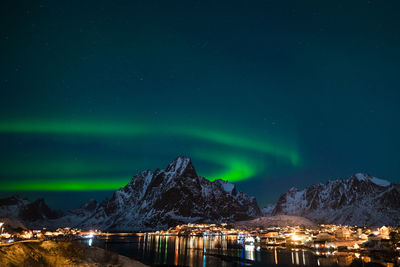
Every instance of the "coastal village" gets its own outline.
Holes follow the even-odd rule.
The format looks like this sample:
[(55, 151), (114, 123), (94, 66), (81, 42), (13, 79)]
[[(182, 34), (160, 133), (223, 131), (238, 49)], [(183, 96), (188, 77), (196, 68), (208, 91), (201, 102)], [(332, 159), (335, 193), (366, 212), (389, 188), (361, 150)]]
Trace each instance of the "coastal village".
[(309, 248), (323, 251), (346, 250), (354, 251), (357, 250), (400, 250), (400, 245), (399, 241), (400, 233), (400, 228), (395, 228), (383, 226), (379, 228), (374, 228), (336, 225), (321, 225), (317, 228), (311, 229), (301, 226), (271, 227), (266, 228), (256, 227), (237, 228), (226, 224), (185, 224), (170, 228), (165, 231), (159, 231), (149, 234), (156, 235), (211, 236), (236, 236), (239, 243), (263, 246), (279, 246), (303, 248)]
[[(141, 233), (124, 233), (150, 237), (166, 237), (171, 236), (213, 238), (217, 240), (222, 237), (231, 240), (229, 247), (219, 247), (215, 244), (214, 249), (241, 249), (253, 251), (264, 249), (274, 249), (278, 248), (296, 250), (309, 250), (319, 256), (328, 256), (343, 253), (350, 253), (368, 263), (369, 257), (377, 253), (391, 259), (394, 265), (400, 264), (400, 228), (396, 228), (384, 226), (376, 228), (334, 225), (320, 225), (314, 228), (310, 228), (303, 226), (287, 226), (283, 227), (273, 226), (265, 227), (232, 225), (224, 223), (217, 224), (183, 224), (161, 231)], [(29, 230), (25, 229), (9, 232), (4, 229), (6, 225), (0, 221), (1, 233), (1, 245), (6, 245), (12, 243), (33, 240), (76, 239), (87, 239), (91, 246), (93, 238), (100, 236), (118, 235), (122, 233), (108, 233), (97, 230), (85, 231), (73, 228), (62, 228), (52, 231), (45, 229)]]

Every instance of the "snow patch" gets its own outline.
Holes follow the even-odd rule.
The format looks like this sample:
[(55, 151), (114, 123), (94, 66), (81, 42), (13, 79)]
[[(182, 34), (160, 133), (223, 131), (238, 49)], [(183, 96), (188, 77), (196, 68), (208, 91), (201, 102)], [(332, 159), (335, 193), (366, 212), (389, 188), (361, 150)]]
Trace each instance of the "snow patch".
[(358, 173), (354, 176), (360, 181), (370, 181), (377, 185), (385, 187), (389, 186), (391, 183), (389, 181), (385, 180), (370, 176), (370, 175), (365, 174), (361, 173)]
[(374, 177), (372, 179), (371, 177), (371, 182), (372, 182), (380, 186), (386, 187), (390, 185), (391, 183), (389, 181), (381, 179)]
[(359, 173), (355, 174), (355, 177), (360, 181), (367, 181), (368, 179), (366, 175), (362, 173)]

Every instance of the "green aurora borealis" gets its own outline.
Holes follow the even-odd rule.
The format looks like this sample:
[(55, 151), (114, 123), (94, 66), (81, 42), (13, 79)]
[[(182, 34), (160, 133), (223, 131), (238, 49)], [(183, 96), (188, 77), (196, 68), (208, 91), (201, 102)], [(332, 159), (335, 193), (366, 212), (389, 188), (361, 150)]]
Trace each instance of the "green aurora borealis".
[[(25, 135), (34, 139), (40, 136), (58, 136), (57, 142), (65, 142), (65, 137), (77, 140), (83, 136), (87, 138), (97, 138), (100, 142), (112, 138), (121, 138), (127, 140), (146, 136), (154, 139), (166, 136), (177, 138), (186, 138), (201, 141), (211, 147), (215, 144), (240, 151), (233, 154), (222, 153), (218, 151), (197, 150), (187, 151), (192, 155), (194, 160), (198, 159), (212, 164), (214, 171), (205, 174), (199, 173), (210, 180), (223, 179), (233, 182), (253, 178), (266, 170), (264, 164), (253, 159), (250, 152), (254, 152), (277, 158), (291, 166), (300, 167), (299, 153), (295, 149), (277, 145), (277, 143), (256, 140), (232, 134), (228, 132), (212, 130), (207, 128), (192, 128), (184, 126), (173, 127), (169, 125), (156, 127), (137, 123), (122, 124), (112, 123), (100, 123), (82, 122), (78, 123), (64, 122), (49, 122), (32, 121), (28, 122), (0, 123), (0, 133), (6, 134)], [(40, 161), (36, 163), (25, 163), (26, 170), (13, 167), (9, 168), (5, 167), (3, 171), (19, 176), (23, 176), (35, 174), (40, 175), (52, 175), (55, 179), (41, 181), (21, 180), (16, 183), (8, 182), (1, 185), (1, 189), (10, 191), (29, 190), (114, 190), (119, 188), (130, 181), (128, 177), (111, 177), (88, 179), (78, 176), (90, 173), (110, 171), (114, 168), (124, 168), (119, 164), (111, 166), (105, 166), (101, 164), (87, 164), (74, 161), (59, 161), (56, 155), (53, 159)], [(65, 178), (58, 178), (60, 169)]]
[(399, 184), (400, 119), (400, 36), (399, 1), (291, 1), (209, 1), (109, 0), (65, 1), (6, 1), (0, 3), (0, 198), (18, 194), (32, 200), (42, 196), (51, 207), (64, 209), (76, 207), (91, 198), (102, 200), (130, 181), (135, 174), (148, 169), (164, 168), (179, 155), (190, 156), (198, 174), (210, 180), (223, 179), (233, 182), (239, 190), (256, 197), (260, 205), (276, 202), (280, 195), (293, 186), (299, 188), (364, 172)]

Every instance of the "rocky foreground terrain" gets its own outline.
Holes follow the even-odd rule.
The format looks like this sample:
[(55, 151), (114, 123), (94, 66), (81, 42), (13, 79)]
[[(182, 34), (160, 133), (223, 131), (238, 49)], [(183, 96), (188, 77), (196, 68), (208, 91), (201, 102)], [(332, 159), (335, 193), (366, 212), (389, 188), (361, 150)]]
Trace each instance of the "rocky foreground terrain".
[(85, 266), (87, 267), (102, 266), (141, 267), (145, 267), (146, 265), (116, 253), (95, 247), (89, 247), (88, 245), (75, 241), (29, 241), (25, 242), (19, 242), (12, 244), (0, 245), (0, 266)]

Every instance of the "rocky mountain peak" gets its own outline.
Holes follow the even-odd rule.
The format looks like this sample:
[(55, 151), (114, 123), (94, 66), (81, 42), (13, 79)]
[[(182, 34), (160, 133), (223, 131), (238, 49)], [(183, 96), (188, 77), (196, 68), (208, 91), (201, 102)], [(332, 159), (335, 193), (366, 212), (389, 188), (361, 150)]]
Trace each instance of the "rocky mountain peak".
[(352, 179), (356, 179), (361, 182), (362, 181), (367, 182), (371, 182), (379, 186), (387, 187), (388, 186), (392, 183), (386, 180), (381, 179), (371, 176), (373, 175), (362, 173), (358, 173), (356, 174), (349, 178)]
[(165, 172), (173, 173), (177, 176), (190, 177), (197, 177), (197, 174), (193, 165), (190, 158), (185, 156), (181, 156), (177, 158), (171, 163), (168, 166), (165, 170)]
[(60, 217), (64, 214), (60, 211), (53, 210), (48, 207), (43, 198), (40, 198), (27, 205), (21, 210), (19, 215), (22, 219), (27, 220), (33, 221), (47, 219), (55, 219)]
[(299, 192), (299, 188), (298, 190), (296, 187), (292, 187), (288, 190), (288, 194), (294, 194), (298, 192)]
[(65, 218), (64, 221), (75, 221), (77, 226), (84, 229), (94, 228), (112, 230), (147, 230), (162, 229), (182, 223), (197, 222), (229, 222), (259, 217), (261, 213), (255, 199), (237, 190), (233, 184), (222, 180), (210, 181), (197, 175), (190, 158), (186, 157), (178, 157), (165, 169), (152, 172), (148, 171), (137, 174), (128, 185), (115, 192), (110, 200), (105, 200), (92, 212), (84, 211), (85, 215), (70, 212), (69, 218)]
[(96, 207), (97, 209), (98, 203), (95, 199), (90, 199), (90, 200), (81, 206), (81, 208), (82, 208), (89, 211), (94, 210), (95, 210)]

